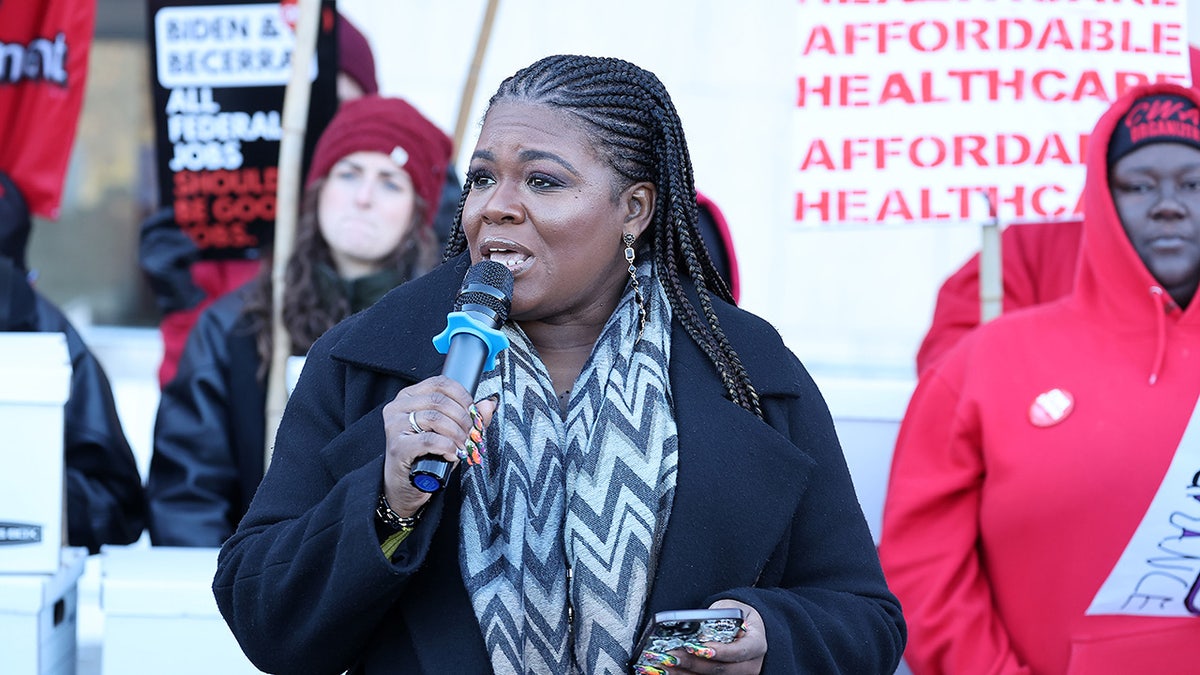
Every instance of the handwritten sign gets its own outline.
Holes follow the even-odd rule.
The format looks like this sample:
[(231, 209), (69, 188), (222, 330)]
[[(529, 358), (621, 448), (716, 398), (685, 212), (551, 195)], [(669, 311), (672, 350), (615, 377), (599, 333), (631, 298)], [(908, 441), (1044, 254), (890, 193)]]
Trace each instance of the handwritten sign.
[(1164, 478), (1140, 523), (1113, 569), (1088, 608), (1087, 614), (1123, 614), (1179, 617), (1200, 615), (1200, 405), (1192, 416)]

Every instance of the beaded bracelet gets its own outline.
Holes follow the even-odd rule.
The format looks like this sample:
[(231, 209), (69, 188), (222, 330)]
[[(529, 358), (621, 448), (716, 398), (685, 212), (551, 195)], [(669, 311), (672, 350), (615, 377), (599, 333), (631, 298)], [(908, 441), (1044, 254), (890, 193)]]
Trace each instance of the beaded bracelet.
[(396, 531), (413, 529), (423, 512), (424, 506), (411, 516), (407, 517), (399, 516), (390, 506), (386, 498), (385, 494), (381, 492), (378, 499), (376, 509), (376, 516), (383, 524)]

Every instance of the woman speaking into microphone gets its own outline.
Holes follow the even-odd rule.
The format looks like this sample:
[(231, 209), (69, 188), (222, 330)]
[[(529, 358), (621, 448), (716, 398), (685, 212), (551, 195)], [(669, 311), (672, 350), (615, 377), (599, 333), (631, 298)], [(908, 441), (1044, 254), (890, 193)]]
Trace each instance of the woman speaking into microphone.
[[(221, 551), (214, 589), (220, 609), (251, 661), (266, 672), (357, 673), (709, 673), (892, 673), (900, 660), (906, 633), (899, 605), (888, 590), (825, 403), (808, 374), (769, 323), (738, 308), (702, 245), (690, 159), (676, 108), (657, 76), (630, 63), (610, 58), (552, 55), (503, 81), (486, 111), (444, 264), (330, 330), (315, 344), (280, 425), (273, 462), (245, 518)], [(472, 396), (460, 382), (440, 374), (445, 360), (431, 339), (445, 328), (468, 270), (487, 260), (512, 272), (511, 312), (498, 330), (508, 339)], [(640, 631), (657, 612), (709, 608), (739, 609), (743, 627), (728, 641), (691, 641), (652, 655), (635, 651)], [(444, 489), (426, 492), (409, 480), (413, 463), (432, 454), (455, 466)]]

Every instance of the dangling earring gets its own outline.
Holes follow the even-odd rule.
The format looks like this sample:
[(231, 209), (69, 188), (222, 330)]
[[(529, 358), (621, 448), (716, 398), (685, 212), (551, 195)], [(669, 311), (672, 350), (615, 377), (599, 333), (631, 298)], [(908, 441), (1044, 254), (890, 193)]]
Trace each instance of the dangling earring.
[(633, 245), (635, 240), (634, 235), (627, 232), (622, 234), (622, 239), (624, 246), (624, 255), (628, 265), (628, 272), (631, 278), (639, 313), (639, 324), (638, 337), (640, 337), (644, 329), (647, 317), (647, 312), (641, 287), (636, 275), (635, 256)]

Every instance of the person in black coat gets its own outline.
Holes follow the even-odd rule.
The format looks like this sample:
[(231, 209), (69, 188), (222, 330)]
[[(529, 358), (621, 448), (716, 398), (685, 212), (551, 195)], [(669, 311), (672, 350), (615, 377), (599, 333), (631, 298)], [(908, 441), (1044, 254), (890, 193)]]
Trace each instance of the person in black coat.
[[(744, 613), (744, 629), (729, 642), (708, 642), (653, 655), (673, 673), (893, 673), (899, 662), (907, 634), (899, 604), (888, 589), (826, 405), (807, 372), (768, 322), (738, 308), (701, 243), (691, 165), (679, 118), (659, 78), (629, 62), (607, 58), (552, 55), (504, 80), (486, 112), (445, 263), (324, 334), (313, 346), (278, 430), (272, 463), (238, 529), (221, 548), (213, 588), (218, 606), (249, 659), (264, 671), (296, 673), (629, 673), (639, 631), (658, 610), (732, 607)], [(498, 264), (512, 273), (511, 311), (499, 329), (481, 332), (504, 347), (485, 365), (476, 392), (439, 373), (445, 360), (430, 338), (447, 326), (466, 274)], [(430, 455), (455, 467), (442, 490), (419, 490), (409, 473)], [(488, 292), (472, 280), (466, 290), (477, 305)]]
[(102, 366), (61, 310), (28, 283), (25, 251), (31, 227), (29, 212), (22, 196), (10, 177), (0, 171), (0, 252), (5, 278), (0, 288), (13, 294), (4, 317), (0, 317), (0, 331), (60, 332), (65, 335), (72, 368), (69, 392), (64, 411), (64, 469), (66, 478), (67, 540), (70, 546), (86, 547), (90, 553), (97, 553), (104, 544), (131, 544), (140, 537), (146, 522), (146, 505), (141, 476), (118, 414), (110, 383)]
[[(345, 102), (318, 140), (308, 178), (293, 251), (286, 270), (283, 315), (293, 357), (302, 357), (319, 335), (345, 317), (372, 304), (389, 289), (436, 266), (439, 252), (432, 223), (451, 150), (450, 138), (403, 99), (370, 95)], [(174, 378), (163, 388), (154, 428), (154, 443), (147, 485), (150, 513), (149, 532), (153, 545), (217, 547), (234, 531), (262, 477), (265, 463), (266, 379), (272, 359), (272, 305), (271, 264), (265, 264), (251, 283), (226, 295), (206, 308), (190, 333)]]

